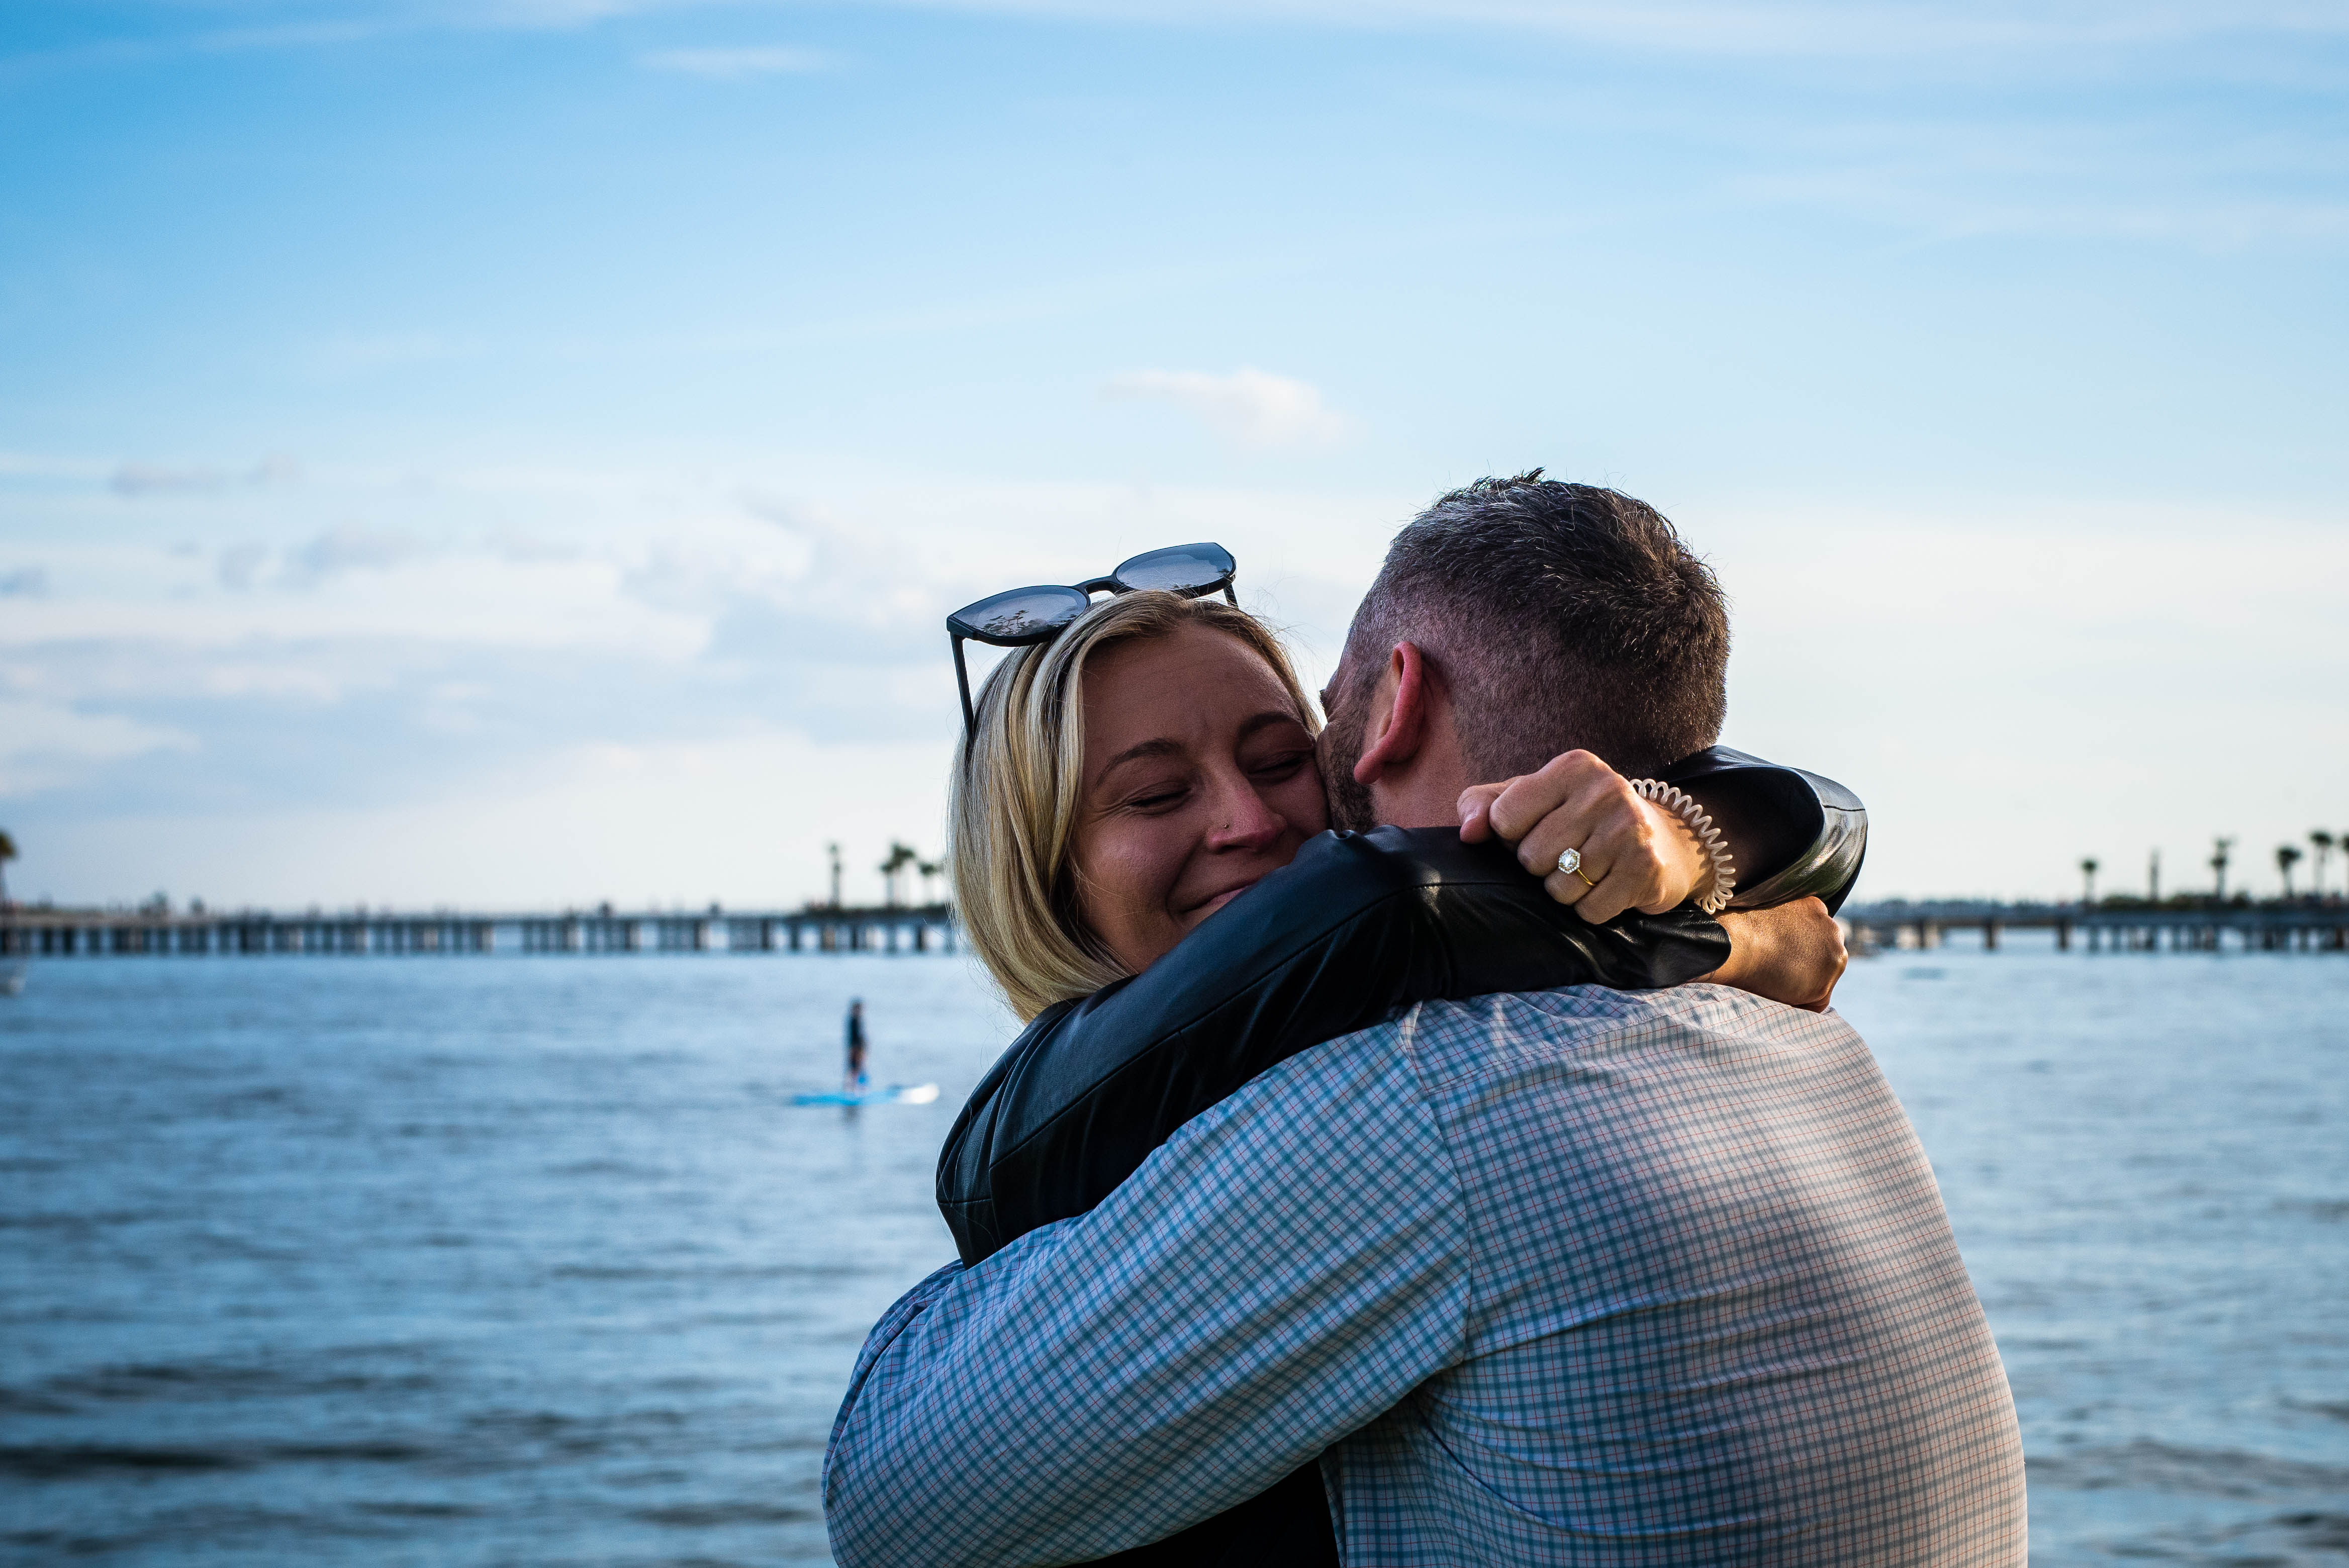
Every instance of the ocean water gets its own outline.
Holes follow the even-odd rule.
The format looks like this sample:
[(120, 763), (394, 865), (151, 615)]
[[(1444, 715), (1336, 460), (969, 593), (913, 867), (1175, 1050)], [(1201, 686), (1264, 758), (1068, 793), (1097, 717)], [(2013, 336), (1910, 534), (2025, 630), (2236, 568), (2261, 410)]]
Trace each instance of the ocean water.
[[(744, 1564), (825, 1559), (816, 1474), (830, 1418), (864, 1329), (896, 1293), (951, 1252), (928, 1196), (932, 1158), (957, 1104), (1013, 1030), (960, 959), (707, 955), (456, 959), (160, 959), (45, 962), (0, 1021), (0, 1563), (160, 1564)], [(2035, 1563), (2344, 1563), (2349, 1549), (2349, 962), (2325, 955), (2060, 954), (2013, 947), (1889, 955), (1855, 965), (1838, 1002), (1875, 1045), (1931, 1154), (2013, 1381), (2031, 1458)], [(877, 1080), (940, 1085), (936, 1105), (799, 1109), (789, 1096), (837, 1081), (840, 1018), (851, 995), (866, 999)]]

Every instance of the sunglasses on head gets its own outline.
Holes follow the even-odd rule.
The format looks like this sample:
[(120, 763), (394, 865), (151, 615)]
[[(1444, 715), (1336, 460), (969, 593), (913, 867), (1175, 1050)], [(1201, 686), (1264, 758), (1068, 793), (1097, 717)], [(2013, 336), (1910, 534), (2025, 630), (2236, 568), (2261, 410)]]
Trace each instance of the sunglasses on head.
[(1123, 562), (1107, 576), (1071, 586), (1037, 586), (1003, 591), (970, 604), (947, 618), (968, 736), (975, 738), (976, 722), (962, 645), (968, 639), (1007, 648), (1041, 644), (1058, 636), (1091, 606), (1092, 594), (1157, 589), (1195, 597), (1221, 590), (1236, 607), (1234, 557), (1218, 544), (1203, 543), (1154, 549)]

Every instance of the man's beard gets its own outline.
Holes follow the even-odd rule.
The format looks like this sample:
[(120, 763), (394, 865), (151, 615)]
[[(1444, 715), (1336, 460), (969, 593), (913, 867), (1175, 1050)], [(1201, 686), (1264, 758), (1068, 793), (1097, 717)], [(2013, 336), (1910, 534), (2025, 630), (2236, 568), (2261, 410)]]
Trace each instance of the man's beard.
[(1378, 826), (1371, 789), (1354, 777), (1354, 768), (1360, 758), (1364, 726), (1362, 695), (1355, 692), (1340, 702), (1340, 708), (1322, 732), (1319, 761), (1331, 827), (1343, 830), (1367, 831)]

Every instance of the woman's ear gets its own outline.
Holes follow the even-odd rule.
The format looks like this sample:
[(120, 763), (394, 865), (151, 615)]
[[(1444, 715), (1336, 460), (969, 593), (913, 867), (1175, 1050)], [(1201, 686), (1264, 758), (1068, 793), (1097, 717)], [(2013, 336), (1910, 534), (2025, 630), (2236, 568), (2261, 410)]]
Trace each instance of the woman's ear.
[(1366, 743), (1353, 768), (1354, 781), (1366, 786), (1376, 783), (1389, 768), (1406, 766), (1420, 751), (1425, 729), (1427, 694), (1423, 657), (1414, 643), (1406, 641), (1396, 644), (1371, 697), (1371, 711), (1364, 722)]

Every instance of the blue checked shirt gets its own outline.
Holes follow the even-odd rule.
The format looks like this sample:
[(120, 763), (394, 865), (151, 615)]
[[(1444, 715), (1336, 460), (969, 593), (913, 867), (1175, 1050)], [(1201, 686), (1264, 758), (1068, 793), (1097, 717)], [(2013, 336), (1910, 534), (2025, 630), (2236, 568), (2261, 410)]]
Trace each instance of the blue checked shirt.
[(833, 1552), (845, 1568), (1068, 1563), (1153, 1541), (1224, 1510), (1318, 1455), (1347, 1565), (2023, 1565), (2025, 1534), (2021, 1445), (2002, 1371), (1920, 1146), (1863, 1043), (1845, 1023), (1702, 984), (1639, 996), (1590, 987), (1433, 1004), (1289, 1059), (1185, 1126), (1098, 1210), (1032, 1232), (970, 1271), (950, 1264), (899, 1301), (871, 1334), (832, 1438), (823, 1480)]

